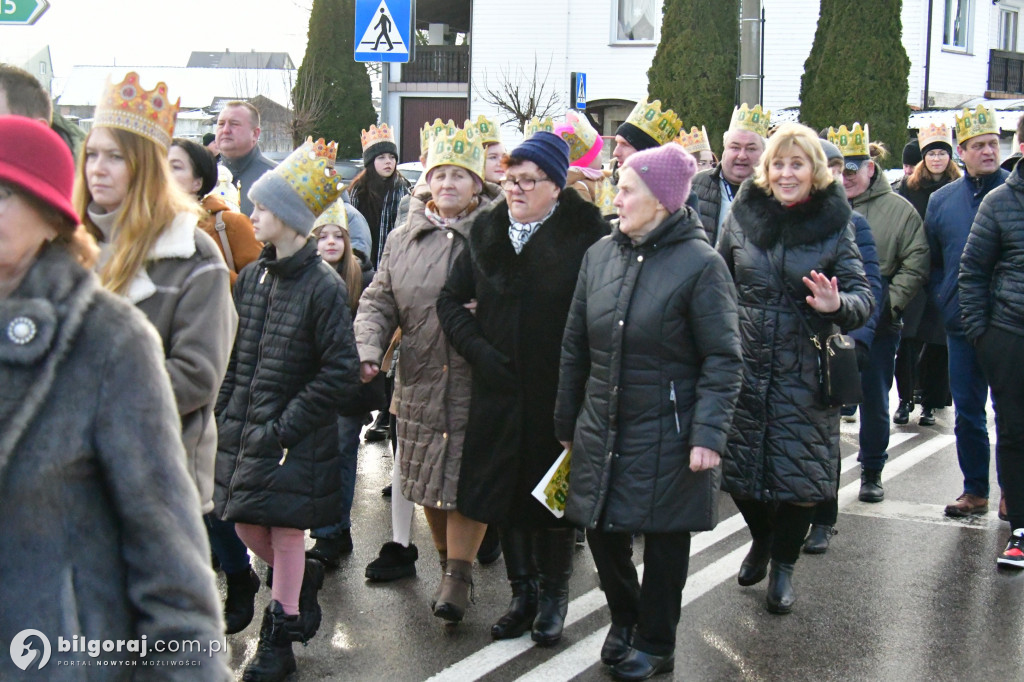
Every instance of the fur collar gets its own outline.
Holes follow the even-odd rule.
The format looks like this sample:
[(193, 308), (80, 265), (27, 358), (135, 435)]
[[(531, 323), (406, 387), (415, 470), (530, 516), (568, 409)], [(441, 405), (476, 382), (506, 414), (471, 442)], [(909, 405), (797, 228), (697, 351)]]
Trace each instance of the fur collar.
[(822, 242), (845, 229), (850, 223), (852, 211), (841, 184), (834, 182), (823, 191), (813, 192), (808, 202), (789, 208), (785, 207), (748, 179), (742, 185), (731, 206), (731, 216), (742, 228), (747, 238), (759, 248), (766, 250), (780, 244), (785, 247), (801, 246)]
[[(188, 259), (196, 253), (195, 230), (198, 224), (197, 216), (188, 213), (179, 213), (170, 225), (158, 238), (151, 249), (146, 262), (172, 259)], [(134, 305), (158, 292), (157, 287), (143, 266), (130, 283), (126, 296)]]

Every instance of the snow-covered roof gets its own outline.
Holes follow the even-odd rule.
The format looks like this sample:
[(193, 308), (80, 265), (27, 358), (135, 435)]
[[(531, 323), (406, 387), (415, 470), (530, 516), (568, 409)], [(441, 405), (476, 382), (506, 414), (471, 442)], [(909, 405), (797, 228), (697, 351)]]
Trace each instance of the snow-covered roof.
[(297, 72), (292, 70), (210, 68), (159, 66), (74, 66), (68, 76), (55, 83), (54, 93), (60, 97), (60, 104), (66, 106), (96, 106), (108, 79), (119, 82), (130, 71), (137, 71), (142, 87), (152, 89), (160, 80), (167, 84), (169, 97), (173, 99), (181, 97), (181, 109), (196, 109), (210, 106), (214, 99), (220, 97), (247, 99), (260, 95), (290, 109), (290, 95)]

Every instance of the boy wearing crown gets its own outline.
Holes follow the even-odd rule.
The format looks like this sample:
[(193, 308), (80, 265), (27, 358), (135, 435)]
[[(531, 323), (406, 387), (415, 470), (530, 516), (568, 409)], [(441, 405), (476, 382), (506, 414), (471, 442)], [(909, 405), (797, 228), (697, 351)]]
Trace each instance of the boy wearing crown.
[[(1007, 546), (997, 558), (997, 565), (1017, 569), (1024, 568), (1024, 422), (1020, 417), (1024, 408), (1024, 368), (1021, 362), (1024, 351), (1024, 200), (1024, 166), (1018, 163), (1003, 185), (993, 190), (982, 202), (974, 221), (961, 259), (958, 285), (962, 323), (965, 337), (976, 349), (978, 361), (990, 383), (996, 415), (996, 464), (1004, 497), (999, 514), (1010, 522), (1011, 534)], [(1024, 115), (1018, 120), (1018, 137), (1024, 132)]]
[(955, 432), (958, 460), (964, 478), (962, 494), (945, 508), (945, 515), (957, 517), (986, 513), (988, 509), (990, 445), (988, 436), (986, 406), (989, 386), (963, 321), (958, 281), (964, 249), (980, 206), (989, 193), (1004, 184), (1009, 173), (999, 167), (999, 130), (995, 112), (980, 106), (974, 111), (965, 109), (955, 119), (958, 152), (965, 165), (965, 175), (935, 192), (929, 201), (925, 219), (925, 227), (931, 250), (931, 295), (941, 311), (946, 330), (951, 391), (956, 413)]

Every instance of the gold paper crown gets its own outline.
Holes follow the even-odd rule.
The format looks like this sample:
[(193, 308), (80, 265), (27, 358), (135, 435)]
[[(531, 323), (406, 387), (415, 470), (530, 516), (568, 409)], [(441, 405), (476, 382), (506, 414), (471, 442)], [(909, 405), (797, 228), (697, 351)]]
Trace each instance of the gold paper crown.
[(483, 146), (480, 141), (480, 135), (472, 125), (464, 129), (456, 128), (451, 120), (439, 128), (435, 127), (429, 134), (428, 139), (427, 161), (425, 167), (426, 172), (442, 165), (452, 165), (461, 167), (473, 173), (482, 179), (484, 175), (485, 157)]
[(102, 127), (122, 129), (139, 135), (160, 145), (166, 149), (170, 146), (173, 136), (176, 116), (180, 105), (180, 98), (172, 104), (167, 97), (167, 85), (163, 82), (158, 82), (155, 89), (146, 92), (139, 84), (139, 75), (135, 72), (129, 72), (123, 81), (115, 85), (108, 80), (103, 96), (95, 109), (93, 127)]
[(501, 143), (500, 131), (497, 125), (482, 115), (480, 115), (474, 124), (467, 120), (465, 127), (469, 127), (471, 125), (475, 126), (478, 133), (481, 144), (485, 147), (491, 144)]
[(708, 137), (706, 127), (702, 126), (699, 131), (695, 126), (691, 128), (690, 132), (682, 131), (676, 141), (688, 152), (695, 155), (703, 151), (712, 151), (708, 141)]
[(570, 110), (566, 114), (566, 122), (572, 128), (571, 132), (562, 128), (561, 136), (569, 145), (570, 164), (577, 162), (586, 157), (591, 156), (590, 162), (600, 151), (600, 147), (595, 153), (593, 150), (600, 140), (600, 136), (586, 118), (579, 115), (576, 111)]
[(327, 143), (322, 137), (315, 142), (309, 136), (304, 143), (296, 149), (272, 171), (281, 176), (303, 201), (315, 216), (319, 216), (327, 206), (336, 200), (344, 187), (337, 177), (334, 165), (337, 149), (336, 141)]
[(451, 119), (445, 124), (440, 118), (436, 118), (434, 122), (425, 124), (420, 133), (421, 156), (426, 156), (429, 146), (429, 142), (431, 135), (440, 134), (442, 130), (447, 130), (450, 135), (453, 135), (458, 128)]
[(667, 109), (662, 110), (660, 99), (649, 103), (646, 99), (639, 102), (634, 108), (626, 121), (654, 139), (659, 145), (663, 145), (675, 139), (683, 127), (681, 121), (674, 111)]
[(987, 110), (983, 105), (979, 105), (973, 112), (966, 108), (962, 109), (962, 114), (955, 115), (955, 123), (957, 144), (962, 145), (971, 138), (986, 134), (999, 134), (999, 129), (996, 112)]
[(530, 120), (526, 125), (524, 129), (524, 140), (530, 138), (536, 133), (542, 131), (554, 133), (555, 125), (553, 120), (550, 116), (542, 119), (535, 117)]
[(768, 137), (771, 121), (771, 111), (767, 110), (763, 110), (760, 103), (749, 109), (747, 103), (742, 103), (739, 107), (735, 108), (730, 123), (729, 130), (746, 130), (757, 134), (764, 138)]
[(837, 146), (844, 157), (870, 157), (869, 125), (865, 124), (862, 129), (861, 125), (858, 121), (849, 130), (844, 124), (837, 129), (830, 127), (827, 134), (828, 141)]
[(375, 125), (371, 125), (369, 130), (361, 130), (361, 137), (362, 149), (364, 152), (372, 145), (385, 142), (395, 143), (394, 133), (387, 123), (382, 123), (379, 127)]
[(326, 225), (337, 225), (348, 232), (348, 225), (347, 216), (343, 200), (339, 198), (328, 206), (319, 216), (314, 223), (313, 231), (316, 232), (322, 227)]
[(952, 132), (949, 126), (945, 124), (930, 123), (920, 129), (918, 135), (918, 143), (921, 150), (930, 144), (938, 142), (948, 144), (952, 150)]

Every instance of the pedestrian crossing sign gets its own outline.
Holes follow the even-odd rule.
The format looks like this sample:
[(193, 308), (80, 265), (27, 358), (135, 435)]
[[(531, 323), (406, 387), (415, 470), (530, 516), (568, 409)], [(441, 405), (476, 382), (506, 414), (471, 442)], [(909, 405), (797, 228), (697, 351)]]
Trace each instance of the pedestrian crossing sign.
[(355, 10), (355, 33), (354, 60), (360, 62), (408, 62), (410, 58), (410, 47), (412, 43), (413, 13), (413, 0), (357, 0)]
[(587, 98), (586, 91), (586, 74), (581, 72), (572, 72), (570, 81), (570, 107), (579, 110), (585, 110)]

